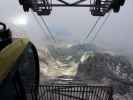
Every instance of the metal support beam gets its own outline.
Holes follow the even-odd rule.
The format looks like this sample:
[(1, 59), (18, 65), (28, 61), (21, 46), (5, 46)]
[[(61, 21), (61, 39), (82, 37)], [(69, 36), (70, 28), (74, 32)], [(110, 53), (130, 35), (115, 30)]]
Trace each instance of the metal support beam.
[(19, 0), (21, 1), (20, 4), (24, 6), (23, 7), (25, 11), (29, 11), (29, 8), (31, 8), (35, 13), (36, 11), (38, 15), (49, 15), (51, 12), (53, 7), (86, 7), (90, 8), (90, 11), (93, 16), (104, 16), (110, 9), (110, 5), (112, 4), (113, 0), (93, 0), (92, 1), (93, 2), (84, 3), (82, 2), (90, 1), (92, 0), (88, 0), (78, 0), (74, 2), (71, 3), (65, 0), (55, 0), (61, 3), (52, 3), (52, 0)]
[[(52, 7), (94, 7), (94, 5), (90, 4), (75, 4), (77, 5), (73, 4), (67, 4), (69, 5), (63, 4), (51, 4)], [(38, 4), (38, 6), (43, 7), (45, 5), (41, 4)], [(47, 6), (47, 5), (46, 4), (46, 6)], [(103, 4), (103, 6), (104, 6), (104, 5)]]
[[(51, 4), (52, 7), (95, 7), (93, 6), (97, 7), (97, 5), (91, 4), (71, 4), (67, 5), (63, 4)], [(104, 8), (108, 8), (104, 5), (106, 4), (101, 4), (101, 6), (99, 7)], [(45, 5), (41, 4), (38, 4), (39, 7), (43, 7)]]
[(87, 1), (88, 0), (79, 0), (73, 3), (71, 4), (74, 5)]
[(63, 0), (56, 0), (58, 1), (65, 4), (65, 5), (69, 5), (71, 4)]

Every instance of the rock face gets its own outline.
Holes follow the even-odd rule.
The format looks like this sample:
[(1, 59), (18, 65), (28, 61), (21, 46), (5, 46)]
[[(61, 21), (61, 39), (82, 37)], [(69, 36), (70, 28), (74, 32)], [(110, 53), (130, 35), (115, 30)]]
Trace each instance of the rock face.
[[(113, 86), (114, 91), (114, 95), (117, 94), (121, 95), (119, 96), (124, 96), (126, 94), (132, 93), (133, 85), (132, 77), (133, 75), (133, 70), (131, 65), (127, 59), (126, 61), (126, 58), (122, 56), (113, 56), (108, 54), (98, 53), (94, 53), (95, 56), (91, 56), (82, 63), (79, 64), (78, 71), (76, 76), (75, 79), (86, 80), (90, 81), (101, 82), (105, 83), (110, 84)], [(117, 99), (119, 100), (123, 100), (123, 99)], [(125, 99), (124, 100), (128, 100), (129, 99)]]
[[(69, 48), (56, 48), (56, 52), (57, 50), (59, 53), (57, 56), (55, 51), (51, 51), (54, 49), (48, 49), (48, 52), (52, 53), (50, 54), (56, 57), (56, 63), (55, 62), (54, 64), (55, 60), (49, 58), (52, 58), (47, 55), (46, 55), (43, 57), (42, 58), (43, 52), (40, 55), (40, 62), (42, 62), (41, 68), (42, 74), (43, 75), (44, 75), (42, 80), (44, 80), (44, 76), (48, 77), (49, 79), (49, 76), (53, 78), (58, 77), (64, 78), (64, 74), (66, 76), (74, 76), (75, 78), (75, 80), (83, 80), (93, 82), (103, 83), (106, 84), (110, 84), (113, 86), (114, 90), (114, 100), (133, 100), (133, 70), (132, 66), (127, 59), (123, 56), (116, 55), (113, 53), (111, 52), (110, 54), (109, 52), (103, 53), (104, 50), (103, 49), (99, 49), (95, 46), (91, 45), (84, 44), (86, 45), (81, 46), (83, 45), (70, 46)], [(63, 64), (57, 62), (59, 61), (63, 63)], [(59, 68), (57, 65), (61, 65)], [(76, 63), (76, 67), (74, 67), (75, 65)], [(67, 63), (67, 66), (63, 66), (66, 65)], [(101, 53), (98, 52), (100, 51)], [(70, 74), (71, 71), (71, 75)]]

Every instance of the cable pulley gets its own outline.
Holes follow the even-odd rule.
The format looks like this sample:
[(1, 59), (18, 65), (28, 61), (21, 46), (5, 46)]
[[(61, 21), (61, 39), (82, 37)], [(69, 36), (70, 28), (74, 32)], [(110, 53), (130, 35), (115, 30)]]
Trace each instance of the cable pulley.
[[(96, 16), (103, 16), (111, 10), (112, 10), (116, 13), (119, 12), (121, 6), (123, 6), (125, 2), (125, 0), (78, 0), (72, 3), (69, 2), (65, 0), (56, 0), (57, 2), (58, 3), (53, 3), (52, 0), (19, 0), (20, 5), (24, 6), (23, 7), (23, 10), (26, 12), (30, 11), (28, 10), (31, 9), (39, 15), (39, 16), (44, 15), (44, 16), (49, 15), (51, 14), (53, 6), (54, 7), (86, 7), (90, 8), (91, 15)], [(87, 2), (90, 1), (90, 3)]]

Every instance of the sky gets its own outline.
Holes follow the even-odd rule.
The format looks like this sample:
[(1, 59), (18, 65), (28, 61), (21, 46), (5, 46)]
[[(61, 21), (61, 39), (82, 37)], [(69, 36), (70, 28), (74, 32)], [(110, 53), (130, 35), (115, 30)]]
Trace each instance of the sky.
[[(53, 10), (50, 16), (44, 17), (50, 29), (57, 40), (57, 41), (67, 43), (78, 43), (86, 36), (87, 32), (92, 26), (96, 20), (97, 18), (98, 17), (93, 17), (90, 13), (89, 8), (53, 8)], [(124, 52), (128, 52), (129, 54), (133, 54), (133, 8), (132, 3), (133, 5), (133, 0), (126, 0), (125, 6), (121, 7), (121, 8), (119, 13), (115, 13), (111, 12), (111, 14), (109, 18), (104, 26), (93, 43), (94, 43), (99, 46), (103, 47), (107, 49)], [(12, 31), (14, 36), (26, 36), (31, 39), (31, 41), (37, 45), (43, 46), (46, 43), (50, 41), (47, 37), (48, 32), (47, 31), (45, 27), (45, 33), (44, 33), (35, 20), (32, 13), (30, 12), (26, 13), (23, 11), (21, 6), (19, 5), (18, 0), (0, 0), (0, 21), (5, 22)], [(94, 31), (91, 36), (90, 36), (86, 42), (90, 43), (90, 41), (93, 37), (94, 36), (96, 31)], [(105, 18), (106, 17), (103, 17), (98, 25), (99, 26)], [(98, 29), (98, 28), (99, 27), (95, 28)]]

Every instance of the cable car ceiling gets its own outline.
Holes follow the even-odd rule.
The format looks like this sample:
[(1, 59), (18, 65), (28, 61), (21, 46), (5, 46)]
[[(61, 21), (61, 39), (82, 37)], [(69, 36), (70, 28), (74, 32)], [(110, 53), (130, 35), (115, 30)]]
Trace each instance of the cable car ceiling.
[[(124, 5), (125, 1), (126, 0), (78, 0), (72, 3), (69, 2), (65, 0), (55, 0), (59, 2), (60, 3), (53, 3), (53, 1), (51, 0), (19, 0), (19, 3), (23, 6), (23, 10), (26, 12), (30, 11), (28, 10), (31, 9), (39, 15), (41, 16), (42, 15), (47, 16), (45, 15), (50, 15), (53, 7), (88, 7), (90, 9), (91, 15), (96, 16), (103, 16), (111, 10), (112, 10), (116, 13), (118, 13), (120, 9), (120, 7)], [(86, 1), (90, 2), (86, 4), (85, 3)]]

